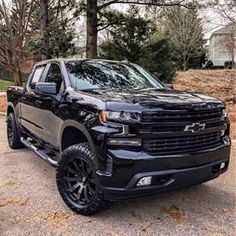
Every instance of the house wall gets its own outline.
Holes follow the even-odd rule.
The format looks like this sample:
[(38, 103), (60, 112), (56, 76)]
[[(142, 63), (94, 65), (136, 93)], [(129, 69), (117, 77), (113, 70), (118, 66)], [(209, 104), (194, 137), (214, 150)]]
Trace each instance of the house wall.
[[(231, 61), (232, 59), (230, 54), (225, 47), (223, 42), (226, 40), (226, 35), (224, 34), (213, 34), (210, 40), (208, 56), (208, 59), (212, 61), (214, 66), (224, 66), (225, 61)], [(235, 52), (235, 56), (236, 58), (236, 54)]]

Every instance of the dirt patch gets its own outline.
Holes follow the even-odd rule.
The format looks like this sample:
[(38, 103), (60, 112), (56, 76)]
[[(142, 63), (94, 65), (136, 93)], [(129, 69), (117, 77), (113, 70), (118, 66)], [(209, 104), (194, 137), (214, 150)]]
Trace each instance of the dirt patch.
[(17, 182), (13, 180), (10, 180), (8, 181), (1, 186), (1, 189), (3, 187), (7, 187), (7, 186), (11, 187), (15, 185)]
[(6, 107), (7, 101), (7, 100), (6, 96), (0, 96), (0, 112), (6, 112), (7, 108), (6, 109), (7, 105)]
[(176, 206), (174, 205), (170, 205), (172, 206), (167, 209), (163, 209), (163, 212), (167, 214), (172, 220), (173, 222), (174, 220), (174, 223), (182, 225), (186, 224), (186, 218), (185, 213)]
[(72, 216), (72, 213), (65, 212), (59, 211), (61, 212), (50, 212), (46, 215), (45, 220), (51, 225), (62, 228), (67, 228), (69, 227), (69, 223), (68, 219)]
[(25, 199), (4, 199), (0, 200), (0, 208), (3, 207), (12, 206), (10, 205), (19, 206), (26, 206), (29, 200), (29, 198)]
[(183, 91), (187, 91), (197, 93), (199, 93), (216, 97), (224, 101), (229, 102), (236, 103), (236, 70), (190, 70), (186, 72), (178, 72), (175, 80), (174, 85), (175, 89)]

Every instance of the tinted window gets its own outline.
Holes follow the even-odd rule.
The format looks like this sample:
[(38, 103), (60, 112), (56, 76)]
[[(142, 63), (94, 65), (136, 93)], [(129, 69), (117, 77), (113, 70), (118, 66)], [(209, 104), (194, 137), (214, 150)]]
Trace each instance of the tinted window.
[(58, 64), (51, 64), (50, 68), (49, 69), (48, 73), (46, 77), (45, 82), (54, 83), (56, 83), (57, 87), (57, 93), (59, 93), (62, 83), (62, 77), (60, 67)]
[(37, 66), (35, 70), (31, 81), (30, 86), (31, 89), (35, 89), (35, 85), (41, 78), (45, 68), (45, 66)]
[(76, 61), (73, 61), (66, 63), (66, 66), (73, 89), (74, 88), (78, 90), (89, 89), (100, 89), (98, 88), (107, 89), (142, 89), (151, 88), (160, 89), (164, 89), (163, 85), (160, 83), (150, 74), (141, 67), (134, 64), (118, 62), (102, 61), (88, 61), (82, 62)]

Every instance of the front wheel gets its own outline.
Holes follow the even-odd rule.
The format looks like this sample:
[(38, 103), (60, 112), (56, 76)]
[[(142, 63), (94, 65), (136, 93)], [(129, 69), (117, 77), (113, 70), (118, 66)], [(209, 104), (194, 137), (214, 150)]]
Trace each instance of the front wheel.
[(84, 215), (91, 215), (96, 213), (102, 210), (109, 205), (109, 202), (104, 200), (102, 191), (100, 189), (97, 181), (95, 177), (94, 156), (90, 148), (88, 143), (80, 143), (72, 146), (66, 149), (62, 154), (57, 166), (56, 172), (57, 186), (60, 194), (62, 198), (68, 207), (77, 213)]

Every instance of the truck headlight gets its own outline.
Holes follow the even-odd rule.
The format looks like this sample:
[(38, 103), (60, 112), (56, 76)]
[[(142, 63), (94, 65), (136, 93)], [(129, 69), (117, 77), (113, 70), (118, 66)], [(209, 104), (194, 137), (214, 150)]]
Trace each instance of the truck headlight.
[(102, 122), (113, 121), (118, 121), (123, 122), (121, 121), (130, 122), (137, 122), (141, 121), (141, 117), (140, 113), (134, 112), (123, 112), (105, 111), (101, 111), (100, 114), (100, 118)]

